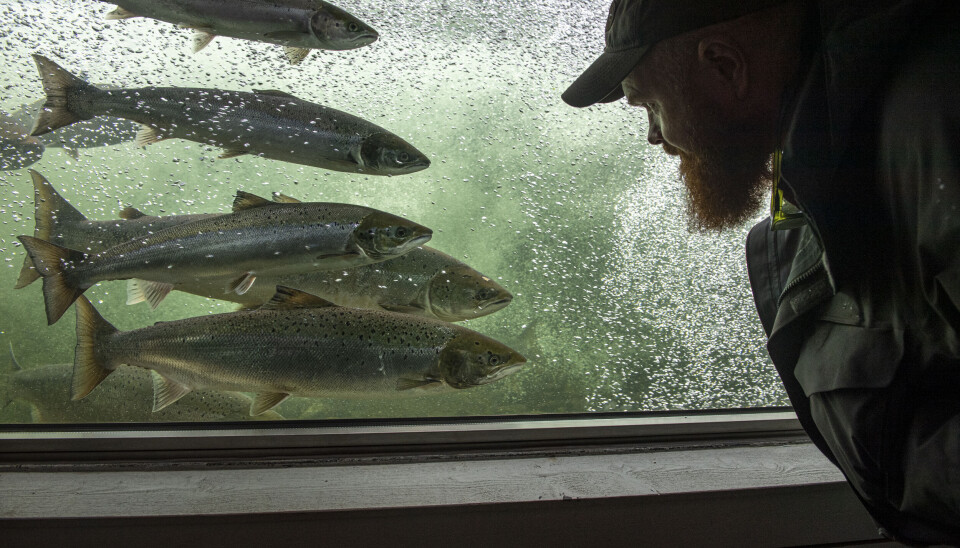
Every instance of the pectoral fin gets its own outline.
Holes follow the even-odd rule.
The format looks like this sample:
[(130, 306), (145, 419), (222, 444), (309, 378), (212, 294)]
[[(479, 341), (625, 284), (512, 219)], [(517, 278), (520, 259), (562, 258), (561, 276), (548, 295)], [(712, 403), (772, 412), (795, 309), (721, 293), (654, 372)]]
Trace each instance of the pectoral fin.
[(146, 301), (150, 303), (152, 309), (156, 309), (163, 300), (174, 288), (173, 284), (136, 279), (129, 279), (127, 285), (127, 299), (126, 304), (131, 305)]
[(192, 390), (190, 387), (164, 377), (155, 370), (151, 370), (154, 386), (154, 395), (153, 412), (159, 411), (170, 405), (186, 395)]
[(319, 297), (299, 290), (284, 286), (276, 286), (276, 292), (271, 300), (259, 307), (264, 310), (298, 309), (311, 308), (333, 307), (337, 305)]
[(307, 56), (310, 52), (310, 49), (287, 46), (284, 46), (284, 52), (291, 65), (299, 65)]
[(241, 148), (226, 148), (218, 157), (218, 159), (227, 159), (249, 154), (249, 151)]
[(117, 7), (112, 11), (106, 14), (105, 19), (110, 20), (118, 20), (139, 17), (138, 15), (131, 12), (130, 11), (120, 7)]
[(401, 391), (424, 387), (428, 387), (432, 385), (440, 385), (441, 381), (433, 379), (415, 379), (401, 378), (397, 380), (396, 387), (397, 391)]
[(136, 146), (143, 147), (159, 141), (164, 138), (158, 128), (146, 125), (141, 125), (136, 135), (135, 140)]
[(205, 29), (198, 29), (200, 28), (194, 30), (193, 39), (193, 45), (192, 50), (194, 54), (205, 48), (216, 36), (215, 34), (209, 32)]
[(239, 295), (245, 294), (253, 285), (256, 279), (256, 275), (250, 272), (246, 272), (229, 284), (226, 292), (233, 292)]
[(357, 145), (350, 149), (348, 155), (349, 159), (351, 160), (360, 167), (364, 167), (364, 164), (361, 153), (361, 146)]
[(252, 403), (250, 411), (250, 416), (256, 416), (268, 411), (285, 400), (290, 397), (290, 393), (258, 393)]

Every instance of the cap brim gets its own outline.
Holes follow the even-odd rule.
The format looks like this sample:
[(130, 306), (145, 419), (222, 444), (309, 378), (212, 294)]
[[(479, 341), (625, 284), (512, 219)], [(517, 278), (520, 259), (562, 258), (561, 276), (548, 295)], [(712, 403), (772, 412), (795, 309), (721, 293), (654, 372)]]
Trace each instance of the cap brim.
[(564, 102), (574, 107), (585, 107), (600, 102), (611, 102), (619, 99), (624, 96), (621, 84), (637, 64), (649, 46), (644, 46), (617, 52), (605, 52), (574, 81), (561, 96)]

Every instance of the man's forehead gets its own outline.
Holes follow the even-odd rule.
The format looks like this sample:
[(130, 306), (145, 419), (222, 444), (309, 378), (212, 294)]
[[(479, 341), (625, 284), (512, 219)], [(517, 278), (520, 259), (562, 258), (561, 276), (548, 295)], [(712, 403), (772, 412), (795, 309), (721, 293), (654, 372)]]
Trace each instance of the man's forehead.
[(624, 92), (632, 92), (636, 94), (644, 93), (648, 90), (651, 79), (656, 79), (649, 68), (650, 64), (650, 55), (645, 55), (640, 60), (625, 77), (621, 84)]

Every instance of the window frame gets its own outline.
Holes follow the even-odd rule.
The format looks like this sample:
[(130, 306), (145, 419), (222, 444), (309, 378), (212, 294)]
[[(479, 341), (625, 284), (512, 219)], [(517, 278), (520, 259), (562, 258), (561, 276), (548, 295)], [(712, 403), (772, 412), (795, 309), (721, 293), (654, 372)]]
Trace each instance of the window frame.
[(790, 408), (545, 416), (482, 417), (402, 420), (293, 421), (264, 423), (156, 425), (34, 425), (0, 429), (0, 491), (12, 496), (0, 504), (0, 527), (22, 541), (67, 539), (96, 544), (99, 538), (163, 544), (174, 531), (190, 529), (192, 543), (284, 537), (300, 542), (339, 538), (368, 545), (382, 544), (385, 524), (392, 539), (422, 539), (426, 530), (436, 545), (462, 541), (465, 531), (475, 543), (553, 541), (586, 545), (595, 541), (599, 530), (615, 544), (632, 544), (638, 537), (653, 545), (674, 545), (679, 539), (693, 545), (799, 545), (878, 541), (876, 529), (837, 469), (813, 447)]
[(465, 452), (539, 452), (572, 447), (582, 450), (603, 450), (620, 445), (716, 443), (726, 440), (806, 438), (797, 418), (790, 407), (666, 412), (642, 412), (403, 419), (291, 420), (274, 422), (219, 423), (3, 425), (0, 429), (0, 463), (85, 462), (107, 462), (137, 460), (264, 458), (303, 457), (334, 459), (348, 455), (406, 456)]

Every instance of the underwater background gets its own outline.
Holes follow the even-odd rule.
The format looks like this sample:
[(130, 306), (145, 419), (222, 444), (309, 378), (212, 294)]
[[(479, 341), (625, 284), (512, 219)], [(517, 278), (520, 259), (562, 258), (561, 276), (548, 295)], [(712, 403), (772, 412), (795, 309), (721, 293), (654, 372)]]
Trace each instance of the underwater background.
[[(251, 156), (217, 160), (219, 149), (174, 138), (139, 148), (132, 142), (78, 150), (78, 158), (52, 146), (31, 166), (90, 220), (116, 219), (118, 210), (131, 205), (150, 215), (229, 212), (238, 189), (267, 197), (278, 191), (301, 200), (354, 203), (387, 211), (433, 228), (431, 246), (469, 264), (513, 293), (513, 302), (498, 313), (460, 323), (524, 353), (528, 362), (517, 372), (492, 384), (450, 393), (396, 400), (289, 399), (274, 410), (287, 418), (406, 417), (736, 408), (783, 405), (788, 402), (767, 354), (747, 281), (743, 245), (746, 229), (706, 234), (689, 231), (675, 159), (647, 144), (645, 112), (620, 102), (581, 109), (566, 107), (559, 95), (600, 52), (608, 1), (406, 0), (376, 3), (340, 0), (336, 4), (371, 25), (381, 36), (376, 43), (351, 51), (314, 51), (299, 65), (290, 65), (279, 46), (220, 36), (196, 55), (190, 52), (190, 31), (150, 19), (104, 20), (112, 4), (85, 0), (0, 0), (0, 110), (13, 112), (44, 97), (32, 54), (40, 53), (91, 82), (126, 87), (161, 86), (278, 90), (364, 118), (402, 137), (429, 157), (432, 166), (417, 173), (387, 177), (338, 172)], [(48, 327), (39, 283), (14, 291), (25, 253), (16, 236), (34, 233), (33, 187), (26, 168), (0, 172), (0, 346), (11, 347), (23, 369), (72, 363), (75, 341), (73, 310)], [(85, 293), (104, 317), (123, 331), (175, 319), (236, 310), (236, 304), (174, 292), (154, 311), (145, 303), (127, 306), (125, 281), (100, 282)], [(31, 422), (37, 412), (8, 388), (13, 366), (5, 355), (0, 363), (0, 423)], [(139, 388), (118, 388), (136, 398), (150, 399), (148, 374), (130, 380)], [(46, 419), (70, 422), (145, 420), (121, 416), (93, 417)], [(36, 396), (62, 399), (66, 392)], [(181, 420), (171, 415), (148, 420)]]

